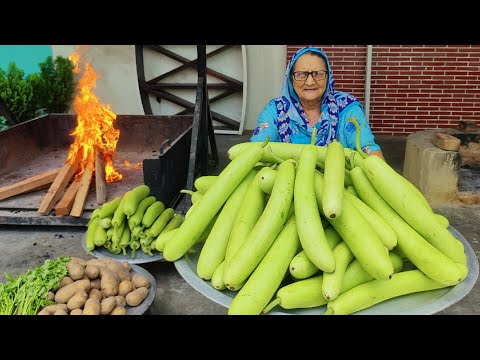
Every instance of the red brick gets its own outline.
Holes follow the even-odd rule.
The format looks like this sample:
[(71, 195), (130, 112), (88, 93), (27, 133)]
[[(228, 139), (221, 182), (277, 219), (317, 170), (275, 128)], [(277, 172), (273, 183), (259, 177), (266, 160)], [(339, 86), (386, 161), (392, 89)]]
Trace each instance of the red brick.
[[(412, 46), (408, 45), (374, 45), (373, 50), (370, 101), (370, 113), (371, 121), (376, 121), (375, 132), (380, 133), (405, 135), (422, 128), (441, 127), (450, 127), (461, 119), (478, 121), (480, 114), (480, 45), (472, 45)], [(329, 56), (336, 81), (337, 89), (353, 93), (359, 99), (364, 97), (366, 45), (319, 45)], [(289, 45), (287, 49), (288, 58), (299, 48), (305, 45)]]

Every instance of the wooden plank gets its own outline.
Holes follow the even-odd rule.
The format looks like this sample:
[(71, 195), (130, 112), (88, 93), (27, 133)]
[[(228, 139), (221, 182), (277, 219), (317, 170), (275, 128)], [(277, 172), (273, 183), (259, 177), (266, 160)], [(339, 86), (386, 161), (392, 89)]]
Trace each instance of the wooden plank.
[(433, 134), (432, 143), (441, 149), (449, 151), (458, 151), (458, 150), (460, 146), (460, 139), (451, 135), (444, 133), (437, 132)]
[(96, 196), (96, 200), (98, 205), (102, 205), (106, 202), (107, 194), (107, 187), (105, 169), (105, 162), (102, 154), (98, 151), (96, 151), (95, 164), (95, 176)]
[(76, 180), (74, 179), (67, 190), (64, 195), (55, 207), (55, 215), (59, 216), (68, 215), (72, 208), (74, 203), (75, 197), (80, 185), (80, 180)]
[(2, 200), (13, 196), (42, 188), (49, 184), (53, 182), (56, 177), (61, 169), (62, 168), (57, 168), (21, 181), (11, 185), (0, 188), (0, 200)]
[(84, 172), (80, 181), (80, 185), (75, 198), (70, 215), (75, 217), (79, 217), (82, 215), (85, 202), (86, 201), (90, 186), (93, 175), (93, 166), (87, 164), (86, 168)]
[(80, 156), (77, 156), (73, 164), (66, 162), (61, 169), (57, 175), (43, 199), (37, 212), (41, 215), (48, 215), (53, 208), (56, 203), (61, 197), (64, 190), (78, 169), (80, 162)]

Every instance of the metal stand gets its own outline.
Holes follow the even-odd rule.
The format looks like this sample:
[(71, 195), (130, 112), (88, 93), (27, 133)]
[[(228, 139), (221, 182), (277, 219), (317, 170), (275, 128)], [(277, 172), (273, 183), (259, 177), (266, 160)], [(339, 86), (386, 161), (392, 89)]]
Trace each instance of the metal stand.
[[(192, 190), (195, 178), (201, 175), (207, 175), (209, 167), (218, 165), (218, 154), (213, 126), (208, 93), (206, 75), (206, 45), (197, 45), (198, 73), (198, 79), (191, 141), (189, 163), (186, 188)], [(184, 200), (176, 210), (185, 213), (191, 205), (190, 196), (184, 196)], [(210, 143), (210, 154), (208, 146)]]

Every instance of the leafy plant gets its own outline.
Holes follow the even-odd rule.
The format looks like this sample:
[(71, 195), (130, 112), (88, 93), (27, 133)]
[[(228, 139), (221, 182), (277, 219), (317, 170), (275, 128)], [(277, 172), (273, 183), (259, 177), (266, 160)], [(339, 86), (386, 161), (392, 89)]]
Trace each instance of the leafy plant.
[(48, 56), (45, 61), (39, 64), (40, 70), (40, 74), (30, 74), (30, 81), (34, 90), (34, 103), (40, 108), (44, 108), (47, 113), (63, 113), (68, 112), (72, 102), (75, 91), (75, 84), (73, 72), (74, 66), (70, 60), (61, 56), (57, 56), (54, 61), (52, 56)]
[(8, 128), (10, 126), (8, 126), (6, 117), (2, 116), (0, 116), (0, 131), (2, 131)]
[(18, 68), (15, 63), (10, 63), (8, 67), (8, 71), (6, 72), (0, 68), (0, 96), (8, 106), (14, 118), (15, 123), (20, 123), (31, 118), (34, 114), (34, 105), (32, 101), (33, 93), (32, 85), (30, 82), (28, 77), (24, 79), (24, 71)]
[(67, 274), (67, 264), (71, 259), (68, 257), (60, 257), (53, 260), (47, 258), (43, 264), (15, 277), (7, 273), (4, 274), (7, 280), (7, 283), (0, 283), (0, 315), (35, 315), (41, 308), (54, 303), (47, 298), (49, 290), (57, 290), (61, 281)]
[[(8, 107), (11, 113), (14, 123), (20, 123), (38, 116), (39, 113), (66, 113), (70, 108), (75, 93), (74, 66), (70, 60), (61, 56), (57, 56), (54, 61), (52, 56), (48, 56), (44, 62), (39, 63), (40, 73), (34, 73), (25, 77), (25, 72), (18, 68), (14, 62), (10, 63), (7, 72), (0, 68), (0, 96)], [(0, 131), (2, 124), (1, 119), (0, 122)]]

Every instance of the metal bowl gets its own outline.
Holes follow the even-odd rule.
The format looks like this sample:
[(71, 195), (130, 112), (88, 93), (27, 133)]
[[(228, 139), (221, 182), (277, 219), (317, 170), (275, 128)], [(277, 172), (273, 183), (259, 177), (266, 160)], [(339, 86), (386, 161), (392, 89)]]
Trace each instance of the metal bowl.
[(142, 315), (150, 307), (154, 300), (156, 295), (157, 286), (156, 285), (156, 281), (153, 275), (149, 272), (143, 268), (139, 266), (133, 264), (131, 267), (131, 274), (137, 273), (141, 274), (147, 277), (150, 283), (149, 290), (147, 297), (143, 301), (143, 302), (136, 306), (132, 307), (127, 305), (125, 306), (127, 315)]
[[(467, 259), (468, 273), (467, 277), (460, 283), (455, 286), (451, 287), (410, 294), (390, 299), (355, 313), (353, 314), (372, 315), (430, 315), (441, 311), (457, 302), (467, 295), (473, 287), (478, 278), (479, 270), (479, 266), (477, 258), (472, 248), (466, 239), (453, 227), (449, 226), (449, 231), (459, 240), (463, 243)], [(214, 288), (211, 283), (199, 278), (196, 272), (197, 263), (202, 244), (199, 244), (174, 263), (177, 270), (186, 282), (196, 290), (211, 300), (227, 308), (229, 307), (233, 299), (238, 292), (234, 292), (227, 290), (220, 291)], [(324, 306), (306, 309), (284, 309), (279, 306), (274, 307), (268, 314), (275, 315), (285, 315), (289, 314), (298, 315), (323, 315), (326, 309), (326, 304)]]

